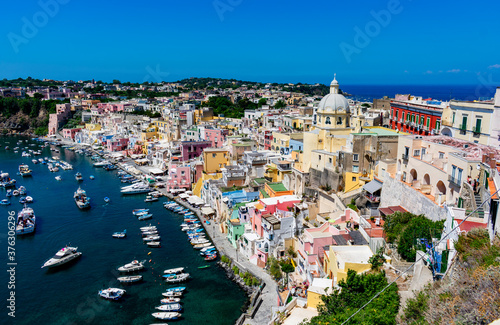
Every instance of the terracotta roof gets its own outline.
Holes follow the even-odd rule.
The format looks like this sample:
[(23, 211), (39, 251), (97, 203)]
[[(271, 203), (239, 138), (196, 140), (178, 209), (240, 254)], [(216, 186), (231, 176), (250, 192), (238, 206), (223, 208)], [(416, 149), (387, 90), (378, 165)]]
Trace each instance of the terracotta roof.
[(387, 216), (392, 214), (395, 212), (408, 212), (406, 209), (400, 206), (388, 206), (390, 207), (380, 208), (379, 207), (379, 211), (383, 214)]
[(494, 182), (492, 178), (489, 178), (488, 181), (488, 187), (490, 191), (491, 199), (496, 199), (500, 198), (498, 196), (497, 189)]
[[(487, 227), (487, 223), (476, 222), (470, 221), (466, 221), (460, 226), (460, 230), (462, 231), (469, 232), (471, 229), (476, 228), (481, 228), (485, 229)], [(455, 219), (455, 221), (459, 224), (463, 221), (459, 219)]]

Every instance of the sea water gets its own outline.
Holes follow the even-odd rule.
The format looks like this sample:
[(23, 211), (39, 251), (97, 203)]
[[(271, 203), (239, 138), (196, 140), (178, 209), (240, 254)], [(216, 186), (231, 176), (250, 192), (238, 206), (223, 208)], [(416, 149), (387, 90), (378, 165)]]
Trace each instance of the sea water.
[[(224, 271), (216, 266), (215, 262), (206, 262), (192, 246), (179, 226), (183, 221), (183, 217), (163, 208), (164, 197), (157, 202), (144, 203), (145, 194), (124, 196), (120, 194), (120, 187), (129, 184), (122, 184), (114, 171), (107, 171), (92, 166), (92, 160), (88, 157), (63, 148), (51, 146), (61, 151), (57, 154), (48, 147), (42, 149), (42, 155), (21, 158), (23, 148), (38, 150), (40, 143), (27, 137), (12, 137), (0, 136), (0, 169), (17, 180), (17, 186), (24, 185), (35, 201), (31, 205), (37, 217), (35, 235), (18, 236), (15, 242), (15, 320), (6, 314), (10, 311), (4, 307), (0, 323), (25, 324), (146, 324), (162, 322), (151, 317), (151, 313), (158, 312), (155, 307), (160, 305), (161, 295), (169, 287), (182, 285), (188, 288), (182, 299), (183, 308), (182, 319), (174, 322), (180, 324), (233, 324), (239, 316), (247, 298), (245, 294), (237, 285), (226, 278)], [(10, 211), (19, 212), (22, 208), (18, 197), (11, 197), (11, 206), (0, 206), (1, 221), (0, 228), (1, 263), (7, 270), (7, 216)], [(77, 247), (83, 254), (81, 258), (55, 269), (40, 269), (44, 262), (66, 245)], [(147, 261), (145, 271), (137, 273), (144, 276), (142, 282), (126, 285), (119, 283), (115, 278), (129, 274), (118, 274), (117, 268), (136, 259)], [(164, 269), (184, 266), (192, 278), (188, 282), (172, 285), (167, 284), (161, 279)], [(139, 228), (151, 224), (157, 226), (161, 239), (162, 248), (150, 248), (143, 243)], [(31, 159), (56, 156), (73, 165), (73, 170), (50, 172), (45, 164), (33, 164)], [(91, 199), (91, 210), (78, 210), (72, 195), (80, 185)], [(108, 301), (98, 296), (98, 291), (110, 287), (124, 288), (127, 294), (119, 301)], [(149, 208), (153, 216), (152, 220), (138, 221), (131, 211), (138, 208)], [(7, 272), (2, 270), (1, 285), (5, 304), (9, 296)], [(31, 177), (16, 176), (20, 163), (27, 163), (33, 172)], [(111, 233), (124, 230), (128, 232), (125, 239), (112, 238)], [(75, 172), (82, 172), (84, 182), (76, 182)], [(6, 189), (0, 188), (0, 199), (5, 198)], [(104, 203), (104, 197), (110, 197), (110, 203)], [(197, 268), (211, 263), (210, 268)], [(59, 175), (63, 178), (60, 182), (54, 178)], [(12, 149), (20, 146), (18, 154)], [(89, 175), (94, 175), (96, 179), (90, 180)]]

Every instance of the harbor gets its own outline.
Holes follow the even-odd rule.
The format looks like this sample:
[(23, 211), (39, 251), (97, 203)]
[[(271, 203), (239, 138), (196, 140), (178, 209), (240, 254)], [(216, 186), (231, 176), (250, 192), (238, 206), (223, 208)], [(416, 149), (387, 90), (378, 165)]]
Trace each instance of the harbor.
[[(120, 188), (124, 185), (116, 176), (116, 172), (93, 167), (89, 157), (61, 148), (59, 153), (43, 148), (41, 157), (58, 156), (72, 165), (73, 169), (50, 173), (44, 164), (32, 164), (29, 157), (22, 157), (12, 151), (0, 153), (2, 160), (1, 169), (17, 180), (17, 186), (23, 185), (35, 200), (31, 205), (37, 216), (36, 232), (32, 235), (18, 237), (16, 247), (19, 259), (17, 297), (18, 311), (26, 316), (15, 324), (27, 324), (33, 322), (38, 314), (46, 315), (46, 323), (57, 324), (78, 324), (82, 323), (105, 324), (148, 324), (156, 322), (151, 313), (163, 311), (154, 308), (160, 305), (163, 291), (172, 286), (162, 279), (163, 270), (183, 265), (190, 274), (190, 279), (184, 284), (188, 288), (182, 300), (183, 309), (182, 317), (175, 322), (189, 324), (200, 322), (207, 324), (221, 324), (220, 313), (225, 315), (224, 324), (233, 324), (240, 316), (247, 297), (242, 289), (227, 278), (225, 272), (214, 263), (205, 261), (187, 240), (185, 234), (178, 228), (185, 218), (162, 207), (167, 198), (160, 198), (159, 202), (144, 203), (145, 195), (121, 195)], [(42, 265), (59, 250), (67, 245), (77, 247), (82, 256), (57, 268), (41, 269)], [(144, 270), (126, 275), (142, 275), (142, 281), (128, 284), (120, 282), (117, 268), (135, 259), (146, 260)], [(150, 224), (156, 226), (161, 234), (161, 248), (150, 247), (142, 241), (140, 228)], [(109, 301), (98, 296), (99, 291), (110, 287), (122, 288), (127, 290), (119, 301)], [(88, 209), (78, 209), (72, 195), (80, 187), (86, 191), (92, 206)], [(153, 216), (150, 220), (140, 221), (132, 215), (132, 210), (147, 207)], [(32, 177), (22, 178), (15, 173), (21, 162), (27, 163), (33, 172)], [(2, 137), (2, 148), (19, 139), (28, 140), (27, 144), (36, 143), (28, 138)], [(2, 207), (3, 211), (20, 211), (23, 206), (13, 199), (11, 205)], [(122, 230), (127, 229), (125, 238), (117, 239), (111, 235)], [(84, 181), (77, 181), (74, 176), (77, 171), (81, 173)], [(64, 286), (64, 296), (58, 293)], [(6, 190), (0, 188), (0, 192), (5, 196)], [(40, 299), (44, 301), (43, 307), (39, 303)], [(209, 264), (209, 268), (199, 268)]]

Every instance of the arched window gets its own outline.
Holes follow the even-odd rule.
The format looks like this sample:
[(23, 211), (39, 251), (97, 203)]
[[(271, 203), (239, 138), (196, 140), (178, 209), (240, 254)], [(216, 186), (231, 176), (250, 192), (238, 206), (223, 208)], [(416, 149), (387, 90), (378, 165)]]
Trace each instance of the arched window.
[(331, 120), (330, 117), (326, 117), (325, 124), (327, 125), (331, 124)]
[(337, 117), (337, 122), (336, 123), (337, 125), (341, 125), (342, 123), (342, 117)]

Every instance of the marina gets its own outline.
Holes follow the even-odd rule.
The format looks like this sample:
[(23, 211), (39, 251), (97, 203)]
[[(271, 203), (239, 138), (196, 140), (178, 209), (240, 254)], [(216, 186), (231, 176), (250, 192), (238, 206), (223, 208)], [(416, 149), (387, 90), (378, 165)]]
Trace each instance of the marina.
[[(0, 150), (1, 170), (17, 178), (17, 187), (24, 185), (28, 190), (28, 194), (36, 199), (32, 206), (36, 214), (36, 232), (32, 235), (18, 237), (16, 247), (19, 256), (18, 311), (24, 315), (16, 324), (26, 324), (35, 322), (39, 314), (47, 315), (44, 322), (52, 324), (89, 323), (89, 314), (93, 317), (90, 323), (103, 324), (125, 324), (132, 318), (136, 324), (148, 324), (156, 322), (151, 315), (163, 299), (182, 297), (183, 313), (177, 324), (202, 323), (206, 324), (234, 324), (247, 298), (244, 292), (234, 283), (227, 279), (224, 271), (218, 268), (197, 269), (206, 263), (186, 239), (186, 235), (178, 229), (185, 216), (164, 209), (162, 205), (166, 198), (160, 198), (160, 204), (144, 204), (145, 194), (121, 196), (120, 189), (123, 184), (115, 172), (93, 167), (91, 158), (63, 148), (57, 154), (48, 147), (42, 149), (42, 157), (57, 155), (72, 165), (84, 175), (94, 175), (95, 180), (82, 182), (86, 192), (101, 200), (93, 202), (91, 209), (82, 210), (75, 207), (73, 195), (78, 186), (71, 171), (59, 170), (62, 180), (58, 182), (43, 163), (32, 164), (30, 159), (12, 151)], [(185, 295), (180, 292), (165, 292), (171, 285), (162, 280), (163, 270), (185, 266), (185, 272), (190, 274), (190, 282), (184, 282), (190, 293)], [(65, 245), (77, 247), (83, 254), (78, 260), (52, 269), (40, 270), (45, 261)], [(126, 288), (126, 293), (122, 299), (110, 302), (96, 294), (105, 288)], [(120, 273), (115, 270), (133, 260), (146, 261), (144, 271), (138, 273)], [(161, 236), (161, 247), (153, 248), (143, 242), (141, 237), (142, 231), (157, 231)], [(154, 215), (153, 219), (143, 222), (130, 215), (132, 210), (142, 208)], [(33, 177), (21, 178), (15, 175), (21, 162), (28, 162)], [(134, 283), (120, 282), (118, 277), (142, 275), (142, 280)], [(24, 207), (15, 200), (9, 206), (1, 207), (5, 212), (13, 210), (17, 213)], [(57, 295), (53, 288), (62, 282), (66, 286), (65, 295)], [(116, 239), (111, 234), (127, 228), (126, 238)], [(2, 137), (0, 141), (16, 143), (12, 138)], [(102, 197), (110, 197), (112, 204), (104, 204)], [(6, 189), (0, 188), (0, 195), (6, 198)], [(104, 304), (105, 308), (96, 310), (92, 307)], [(227, 315), (222, 323), (219, 314)], [(38, 303), (42, 298), (45, 302), (43, 306)]]

